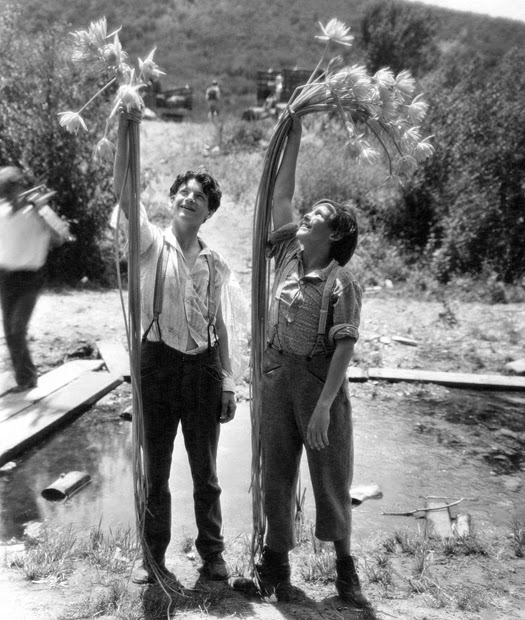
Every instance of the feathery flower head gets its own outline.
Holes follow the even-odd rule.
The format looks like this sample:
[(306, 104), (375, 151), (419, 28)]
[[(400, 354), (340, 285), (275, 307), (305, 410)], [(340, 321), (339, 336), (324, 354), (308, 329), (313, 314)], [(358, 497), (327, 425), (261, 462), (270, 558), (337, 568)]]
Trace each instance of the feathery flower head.
[(394, 74), (391, 69), (387, 68), (382, 68), (377, 71), (374, 76), (375, 80), (380, 88), (389, 89), (393, 88), (396, 84), (396, 80)]
[(128, 57), (127, 53), (123, 49), (118, 34), (114, 35), (113, 43), (105, 44), (99, 48), (102, 56), (108, 68), (115, 70), (118, 69), (121, 65), (127, 61)]
[(94, 46), (99, 47), (103, 47), (108, 37), (107, 32), (107, 21), (105, 17), (104, 17), (99, 20), (91, 23), (88, 30), (88, 34), (91, 41)]
[(396, 87), (399, 92), (405, 97), (410, 98), (413, 94), (415, 90), (416, 83), (409, 71), (404, 70), (397, 75), (395, 82)]
[(120, 86), (117, 92), (115, 105), (110, 116), (114, 115), (121, 105), (125, 106), (128, 112), (132, 109), (142, 110), (144, 106), (144, 103), (139, 91), (143, 88), (146, 84), (140, 82), (135, 84), (134, 75), (135, 72), (133, 68), (127, 78), (127, 83)]
[(402, 136), (402, 140), (405, 146), (410, 149), (415, 147), (419, 142), (421, 140), (421, 136), (420, 132), (419, 127), (416, 126), (412, 127), (407, 127), (405, 131), (403, 132)]
[(64, 127), (71, 133), (77, 133), (80, 127), (87, 131), (87, 127), (85, 122), (79, 113), (71, 111), (67, 111), (65, 112), (59, 113), (60, 118), (59, 121), (60, 125)]
[(71, 33), (74, 41), (74, 49), (72, 59), (78, 62), (85, 62), (96, 61), (102, 57), (101, 50), (105, 47), (107, 39), (115, 35), (121, 28), (108, 35), (106, 18), (102, 18), (101, 20), (91, 23), (88, 30), (82, 30)]
[(76, 62), (91, 61), (98, 59), (97, 52), (97, 48), (93, 45), (90, 37), (88, 31), (76, 31), (78, 32), (71, 33), (73, 38), (73, 49), (72, 60)]
[(362, 147), (358, 157), (358, 162), (364, 165), (373, 166), (379, 164), (381, 159), (379, 151), (371, 146), (368, 142), (364, 142), (361, 146)]
[(416, 96), (408, 106), (406, 111), (409, 121), (414, 124), (421, 123), (427, 112), (428, 108), (428, 104), (422, 100), (422, 94)]
[(96, 144), (93, 154), (93, 158), (97, 161), (104, 161), (113, 162), (114, 156), (116, 150), (115, 146), (108, 138), (104, 137)]
[(140, 71), (140, 76), (143, 80), (148, 81), (159, 77), (166, 74), (160, 70), (158, 66), (153, 59), (156, 48), (155, 46), (148, 56), (145, 60), (138, 58), (138, 62)]
[(428, 159), (433, 155), (435, 151), (434, 147), (429, 143), (430, 139), (434, 136), (428, 136), (417, 144), (414, 150), (414, 155), (416, 159), (420, 163)]
[(336, 56), (330, 60), (326, 70), (326, 74), (329, 75), (331, 74), (338, 69), (343, 65), (343, 58), (339, 55)]
[(319, 22), (323, 35), (317, 35), (316, 38), (322, 41), (338, 43), (347, 46), (351, 46), (354, 39), (354, 35), (349, 35), (350, 29), (342, 22), (335, 18), (332, 18), (325, 27)]

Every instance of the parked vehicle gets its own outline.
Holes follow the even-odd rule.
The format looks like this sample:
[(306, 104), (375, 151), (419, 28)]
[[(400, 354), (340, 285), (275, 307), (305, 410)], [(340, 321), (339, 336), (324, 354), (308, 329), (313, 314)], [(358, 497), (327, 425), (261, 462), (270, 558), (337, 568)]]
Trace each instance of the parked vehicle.
[(308, 80), (312, 72), (308, 70), (297, 68), (292, 69), (286, 68), (279, 70), (270, 69), (266, 71), (257, 71), (257, 78), (256, 89), (257, 105), (244, 110), (241, 117), (244, 120), (251, 121), (269, 117), (277, 118), (281, 112), (286, 106), (293, 93), (298, 86), (305, 84)]
[(150, 109), (156, 116), (162, 119), (171, 120), (176, 122), (180, 122), (190, 116), (193, 109), (193, 89), (187, 83), (185, 86), (172, 88), (163, 91), (159, 80), (149, 85), (143, 96), (146, 107)]

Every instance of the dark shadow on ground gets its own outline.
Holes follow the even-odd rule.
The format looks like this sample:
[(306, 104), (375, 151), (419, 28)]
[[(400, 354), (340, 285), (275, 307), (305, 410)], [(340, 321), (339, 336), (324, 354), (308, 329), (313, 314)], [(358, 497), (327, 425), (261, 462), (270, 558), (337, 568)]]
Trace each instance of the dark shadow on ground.
[(246, 618), (296, 620), (378, 620), (376, 613), (356, 610), (348, 607), (336, 596), (329, 596), (317, 602), (304, 593), (298, 600), (288, 603), (279, 603), (270, 598), (265, 599), (255, 594), (240, 593), (225, 584), (220, 585), (205, 583), (198, 579), (194, 589), (186, 589), (183, 594), (173, 594), (171, 600), (159, 586), (150, 586), (144, 591), (142, 599), (145, 620), (165, 620), (181, 614), (190, 617), (191, 611), (209, 619), (232, 617)]

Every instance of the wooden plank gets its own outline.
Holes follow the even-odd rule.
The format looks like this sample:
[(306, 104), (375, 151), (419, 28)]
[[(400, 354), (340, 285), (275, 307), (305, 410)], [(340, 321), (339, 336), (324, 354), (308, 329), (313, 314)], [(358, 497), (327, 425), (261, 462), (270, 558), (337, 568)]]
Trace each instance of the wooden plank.
[(458, 514), (453, 525), (453, 531), (456, 536), (462, 537), (466, 537), (470, 535), (470, 515), (466, 514)]
[(0, 434), (0, 466), (12, 459), (37, 442), (46, 435), (80, 414), (107, 393), (122, 382), (122, 378), (114, 376), (106, 372), (90, 372), (82, 375), (67, 385), (1, 423)]
[(130, 372), (129, 353), (120, 342), (106, 340), (104, 341), (97, 342), (98, 349), (110, 373), (116, 376), (121, 376), (126, 381), (130, 381)]
[(16, 386), (16, 382), (13, 373), (7, 371), (0, 374), (0, 397), (2, 396), (11, 389)]
[(426, 499), (426, 507), (434, 509), (439, 508), (443, 509), (428, 511), (425, 515), (425, 524), (427, 529), (426, 534), (430, 537), (448, 538), (453, 536), (452, 522), (450, 516), (449, 509), (445, 507), (447, 504), (444, 500), (430, 499)]
[(347, 370), (347, 376), (346, 374), (348, 380), (354, 382), (364, 382), (368, 380), (368, 375), (367, 371), (358, 367), (354, 366), (349, 366)]
[(103, 360), (73, 360), (58, 367), (39, 377), (37, 387), (22, 393), (8, 393), (2, 399), (0, 405), (0, 422), (3, 422), (19, 412), (48, 396), (55, 391), (63, 387), (83, 374), (89, 372), (99, 369), (103, 364)]
[(398, 381), (432, 383), (458, 388), (468, 388), (490, 390), (520, 390), (525, 391), (525, 378), (496, 375), (489, 375), (462, 373), (454, 373), (408, 369), (368, 368), (368, 375), (370, 380), (383, 380), (395, 382)]

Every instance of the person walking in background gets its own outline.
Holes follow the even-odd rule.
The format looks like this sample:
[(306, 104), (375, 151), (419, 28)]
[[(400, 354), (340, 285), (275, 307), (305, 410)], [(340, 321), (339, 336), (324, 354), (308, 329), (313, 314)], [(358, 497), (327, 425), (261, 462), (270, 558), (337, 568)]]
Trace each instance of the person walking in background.
[[(362, 592), (350, 549), (351, 527), (351, 504), (350, 489), (353, 472), (353, 450), (351, 408), (346, 380), (346, 373), (358, 336), (362, 295), (360, 286), (346, 266), (357, 246), (358, 228), (355, 210), (328, 199), (319, 200), (304, 216), (297, 226), (293, 221), (292, 199), (295, 187), (295, 172), (302, 131), (300, 120), (295, 117), (275, 183), (272, 210), (274, 230), (270, 235), (268, 246), (269, 256), (275, 259), (276, 272), (268, 323), (268, 340), (263, 363), (261, 436), (262, 454), (262, 483), (267, 530), (261, 563), (256, 566), (260, 589), (265, 596), (274, 593), (280, 602), (291, 601), (300, 594), (291, 584), (291, 570), (288, 554), (295, 547), (294, 516), (296, 488), (302, 451), (306, 449), (316, 508), (315, 536), (321, 540), (333, 542), (336, 555), (336, 589), (341, 599), (354, 608), (368, 611), (371, 607)], [(240, 580), (239, 589), (248, 587)]]
[(210, 121), (214, 121), (213, 120), (220, 115), (220, 110), (221, 92), (217, 80), (213, 80), (211, 85), (207, 88), (205, 93), (208, 109), (208, 117)]
[(50, 249), (61, 245), (70, 238), (68, 225), (52, 211), (47, 202), (52, 194), (43, 195), (36, 191), (23, 192), (26, 180), (18, 167), (8, 166), (0, 169), (0, 298), (6, 342), (14, 369), (17, 386), (11, 391), (18, 392), (29, 390), (37, 385), (38, 374), (27, 344), (27, 331), (29, 322), (44, 282), (43, 270)]
[[(182, 587), (173, 573), (166, 568), (166, 553), (171, 537), (171, 501), (169, 482), (173, 447), (179, 424), (181, 425), (194, 485), (194, 505), (197, 530), (196, 548), (203, 561), (201, 575), (212, 581), (227, 581), (229, 573), (222, 554), (224, 550), (219, 482), (217, 472), (217, 451), (221, 424), (233, 420), (236, 408), (234, 370), (242, 366), (235, 350), (235, 333), (227, 328), (230, 313), (227, 306), (242, 294), (227, 264), (217, 252), (209, 248), (198, 235), (202, 225), (213, 216), (220, 205), (222, 193), (217, 181), (205, 171), (188, 171), (177, 176), (169, 192), (169, 201), (172, 212), (172, 225), (164, 231), (151, 223), (142, 204), (140, 216), (140, 256), (142, 324), (144, 331), (141, 349), (141, 379), (144, 432), (145, 476), (148, 481), (143, 537), (143, 562), (134, 572), (133, 579), (136, 583), (153, 583), (159, 579), (159, 571), (174, 590)], [(129, 180), (125, 183), (129, 149), (129, 123), (139, 120), (121, 111), (114, 171), (114, 189), (124, 215), (129, 219), (130, 195)]]

